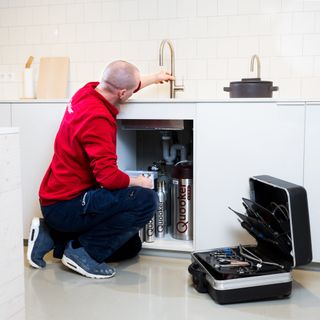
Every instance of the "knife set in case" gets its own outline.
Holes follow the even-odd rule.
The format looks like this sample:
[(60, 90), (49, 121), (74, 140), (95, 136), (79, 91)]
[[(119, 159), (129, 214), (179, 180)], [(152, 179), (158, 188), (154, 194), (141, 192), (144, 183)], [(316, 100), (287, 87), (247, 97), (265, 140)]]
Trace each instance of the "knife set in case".
[(245, 213), (238, 212), (230, 208), (236, 215), (242, 227), (258, 241), (256, 245), (240, 245), (233, 247), (218, 248), (202, 251), (196, 251), (192, 253), (192, 263), (189, 267), (189, 271), (192, 276), (194, 286), (198, 292), (207, 293), (217, 302), (222, 304), (287, 297), (292, 293), (292, 269), (297, 266), (308, 264), (312, 259), (311, 237), (308, 211), (307, 194), (303, 187), (266, 175), (262, 175), (249, 178), (250, 194), (250, 199), (242, 198)]

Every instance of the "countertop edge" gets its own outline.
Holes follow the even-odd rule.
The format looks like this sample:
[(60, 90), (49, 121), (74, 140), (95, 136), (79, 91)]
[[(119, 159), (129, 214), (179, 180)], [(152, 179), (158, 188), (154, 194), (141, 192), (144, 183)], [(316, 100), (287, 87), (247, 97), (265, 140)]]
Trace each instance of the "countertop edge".
[(19, 133), (19, 128), (17, 127), (0, 127), (0, 135), (13, 134)]
[[(265, 98), (235, 98), (213, 99), (178, 99), (160, 98), (158, 99), (130, 99), (124, 104), (139, 103), (143, 104), (146, 103), (208, 103), (252, 103), (256, 102), (277, 103), (320, 103), (320, 99), (311, 99), (293, 98), (287, 99)], [(11, 100), (0, 100), (0, 104), (61, 104), (65, 104), (69, 102), (69, 99), (51, 99), (53, 100), (45, 99), (15, 99)]]

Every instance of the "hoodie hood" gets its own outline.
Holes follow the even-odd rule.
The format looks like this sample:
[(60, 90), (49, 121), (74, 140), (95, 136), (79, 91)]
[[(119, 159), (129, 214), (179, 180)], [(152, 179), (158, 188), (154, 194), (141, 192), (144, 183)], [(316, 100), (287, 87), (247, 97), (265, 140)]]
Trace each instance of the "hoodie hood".
[(107, 108), (112, 114), (115, 118), (117, 116), (119, 112), (115, 105), (111, 103), (106, 99), (98, 92), (94, 89), (98, 86), (99, 82), (89, 82), (75, 93), (75, 94), (72, 98), (72, 104), (75, 104), (80, 103), (87, 98), (92, 98), (92, 95), (93, 96), (101, 101)]

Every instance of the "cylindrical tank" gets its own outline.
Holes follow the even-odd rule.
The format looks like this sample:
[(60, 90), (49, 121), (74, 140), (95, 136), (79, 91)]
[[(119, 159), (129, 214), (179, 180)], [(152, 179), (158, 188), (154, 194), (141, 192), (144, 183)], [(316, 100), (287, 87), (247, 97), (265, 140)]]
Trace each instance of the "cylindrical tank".
[(176, 239), (185, 240), (193, 240), (193, 169), (191, 161), (181, 161), (174, 166), (172, 173), (172, 185), (171, 189), (172, 195), (171, 199), (172, 205), (172, 237)]
[(150, 243), (155, 241), (155, 216), (153, 216), (151, 220), (145, 225), (144, 230), (145, 230), (144, 237), (145, 242)]
[(156, 237), (161, 238), (165, 237), (167, 224), (166, 223), (166, 199), (164, 189), (164, 181), (158, 181), (157, 190), (157, 192), (159, 200), (159, 204), (156, 212), (155, 219), (155, 233)]

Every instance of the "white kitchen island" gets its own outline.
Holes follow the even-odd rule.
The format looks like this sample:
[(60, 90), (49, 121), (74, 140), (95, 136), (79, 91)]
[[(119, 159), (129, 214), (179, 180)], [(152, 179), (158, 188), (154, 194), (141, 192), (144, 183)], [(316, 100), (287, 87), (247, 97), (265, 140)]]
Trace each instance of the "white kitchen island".
[[(317, 192), (316, 183), (312, 179), (312, 173), (315, 169), (315, 162), (306, 161), (309, 153), (319, 154), (320, 147), (315, 143), (309, 143), (306, 115), (309, 101), (277, 101), (273, 99), (235, 99), (213, 100), (172, 100), (166, 99), (161, 101), (143, 100), (132, 100), (120, 106), (119, 121), (123, 119), (182, 119), (192, 123), (194, 175), (194, 240), (188, 242), (170, 239), (146, 245), (150, 249), (188, 252), (195, 250), (253, 242), (252, 238), (242, 229), (235, 216), (227, 207), (242, 211), (242, 197), (249, 197), (249, 176), (268, 174), (306, 187), (309, 196), (309, 207), (312, 233), (314, 261), (320, 262), (320, 239), (314, 226), (318, 221), (317, 208), (320, 208), (320, 198), (316, 196)], [(42, 176), (49, 163), (52, 153), (54, 134), (58, 128), (67, 101), (19, 101), (0, 101), (0, 113), (5, 115), (9, 125), (19, 126), (21, 131), (22, 180), (24, 223), (24, 237), (27, 238), (30, 221), (34, 215), (40, 215), (37, 192)], [(136, 160), (136, 145), (135, 138), (123, 139), (121, 135), (118, 144), (119, 166), (123, 169), (131, 169)]]

